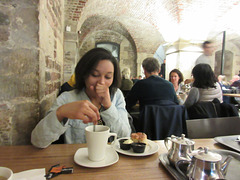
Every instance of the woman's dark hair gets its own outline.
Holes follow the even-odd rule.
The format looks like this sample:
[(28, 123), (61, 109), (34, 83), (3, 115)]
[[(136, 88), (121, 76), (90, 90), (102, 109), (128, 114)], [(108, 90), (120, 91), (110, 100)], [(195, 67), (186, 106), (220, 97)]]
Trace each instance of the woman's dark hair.
[(169, 74), (169, 80), (171, 83), (171, 73), (175, 72), (176, 73), (178, 74), (179, 78), (178, 84), (180, 84), (183, 80), (184, 78), (182, 73), (180, 73), (182, 72), (177, 69), (173, 69)]
[(198, 64), (193, 68), (192, 73), (192, 74), (194, 78), (193, 87), (202, 88), (206, 89), (209, 88), (216, 88), (215, 82), (216, 84), (217, 80), (217, 79), (210, 65), (201, 63), (202, 64)]
[(79, 61), (75, 69), (75, 77), (76, 81), (75, 88), (76, 89), (80, 92), (82, 89), (86, 87), (85, 83), (85, 79), (88, 77), (91, 72), (97, 65), (101, 60), (108, 60), (113, 63), (114, 69), (114, 74), (113, 81), (110, 87), (109, 86), (110, 92), (111, 94), (115, 92), (120, 85), (121, 83), (121, 78), (120, 69), (117, 61), (108, 50), (101, 48), (94, 48), (85, 53)]

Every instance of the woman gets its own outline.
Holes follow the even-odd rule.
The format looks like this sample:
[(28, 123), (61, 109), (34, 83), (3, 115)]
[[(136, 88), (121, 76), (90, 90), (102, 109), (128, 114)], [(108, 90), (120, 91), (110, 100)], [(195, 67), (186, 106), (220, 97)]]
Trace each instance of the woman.
[(87, 52), (79, 61), (75, 69), (75, 75), (76, 79), (75, 90), (63, 93), (59, 96), (46, 117), (40, 121), (33, 131), (31, 139), (32, 144), (38, 147), (45, 148), (58, 139), (61, 134), (64, 134), (65, 143), (71, 144), (74, 143), (85, 143), (85, 127), (93, 124), (104, 124), (110, 128), (111, 132), (115, 132), (120, 137), (130, 136), (130, 128), (128, 120), (128, 115), (125, 106), (124, 98), (121, 92), (118, 88), (121, 80), (118, 63), (111, 53), (104, 49), (100, 48), (96, 48)]
[(124, 68), (122, 72), (122, 81), (120, 89), (123, 91), (130, 91), (133, 85), (132, 79), (131, 81), (130, 78), (130, 69), (128, 68)]
[(222, 91), (220, 86), (218, 82), (217, 84), (217, 79), (212, 70), (210, 66), (211, 65), (201, 63), (195, 66), (192, 71), (193, 79), (193, 86), (190, 91), (188, 96), (184, 104), (187, 108), (200, 101), (211, 101), (216, 98), (222, 103)]
[(130, 69), (128, 68), (124, 68), (122, 72), (122, 77), (121, 86), (120, 88), (125, 98), (127, 96), (133, 85), (133, 82), (130, 78)]
[(179, 94), (180, 94), (181, 91), (182, 93), (182, 87), (181, 82), (183, 82), (183, 74), (177, 69), (173, 69), (169, 74), (169, 81), (173, 84), (174, 88), (175, 91), (180, 105), (183, 105), (184, 103), (185, 98), (186, 100), (186, 94), (183, 94), (182, 98)]
[(177, 69), (173, 69), (169, 74), (169, 80), (173, 85), (176, 93), (178, 96), (179, 92), (183, 89), (181, 89), (181, 84), (179, 83), (183, 82), (183, 74)]

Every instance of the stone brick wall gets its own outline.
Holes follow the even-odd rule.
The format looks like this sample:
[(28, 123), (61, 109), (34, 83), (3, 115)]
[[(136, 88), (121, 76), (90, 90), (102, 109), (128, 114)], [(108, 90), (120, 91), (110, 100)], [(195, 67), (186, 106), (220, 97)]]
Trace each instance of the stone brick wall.
[(55, 99), (62, 79), (63, 51), (63, 18), (64, 0), (57, 1), (51, 0), (44, 1), (34, 0), (30, 0), (12, 1), (4, 0), (0, 2), (0, 145), (11, 145), (30, 144), (30, 137), (33, 129), (40, 119), (50, 107), (52, 103)]
[(63, 80), (62, 74), (63, 70), (63, 44), (64, 22), (64, 12), (63, 14), (64, 7), (64, 0), (57, 1), (51, 0), (44, 1), (40, 1), (39, 8), (39, 22), (40, 26), (39, 35), (40, 41), (39, 45), (40, 49), (40, 57), (39, 66), (40, 78), (39, 76), (40, 82), (39, 90), (40, 112), (40, 119), (43, 118), (55, 99)]
[(39, 53), (38, 46), (38, 32), (39, 28), (38, 23), (38, 14), (37, 0), (10, 1), (4, 0), (0, 2), (0, 145), (27, 144), (30, 142), (30, 134), (37, 121), (39, 116), (38, 97), (38, 88), (39, 84), (38, 77), (39, 77), (38, 70)]

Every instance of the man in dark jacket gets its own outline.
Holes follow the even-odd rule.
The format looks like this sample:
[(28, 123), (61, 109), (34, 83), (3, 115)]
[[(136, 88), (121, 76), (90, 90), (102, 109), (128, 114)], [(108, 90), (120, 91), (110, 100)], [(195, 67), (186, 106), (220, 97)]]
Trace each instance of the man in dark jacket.
[(147, 58), (143, 61), (142, 65), (146, 79), (141, 80), (135, 83), (128, 95), (126, 99), (127, 109), (129, 112), (132, 106), (133, 106), (139, 101), (140, 106), (140, 110), (146, 105), (159, 105), (160, 100), (168, 100), (178, 104), (178, 100), (173, 86), (170, 82), (158, 76), (158, 75), (160, 71), (160, 65), (158, 60), (154, 58)]

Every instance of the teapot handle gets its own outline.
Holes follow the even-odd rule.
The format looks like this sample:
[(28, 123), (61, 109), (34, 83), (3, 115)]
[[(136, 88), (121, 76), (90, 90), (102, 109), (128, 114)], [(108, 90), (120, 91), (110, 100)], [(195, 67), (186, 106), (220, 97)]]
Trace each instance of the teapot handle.
[(170, 150), (169, 141), (171, 141), (171, 139), (172, 138), (168, 137), (164, 139), (164, 142), (165, 146), (168, 151)]
[(180, 165), (185, 163), (190, 164), (190, 161), (186, 160), (180, 160), (176, 162), (175, 165), (175, 166), (177, 170), (183, 177), (188, 178), (186, 175), (187, 174), (183, 174), (185, 173), (179, 168)]

